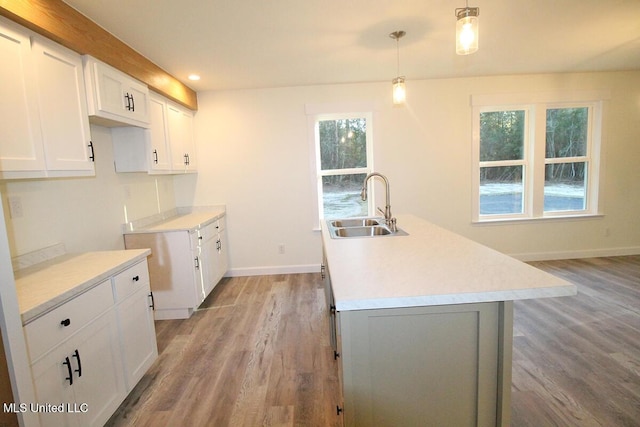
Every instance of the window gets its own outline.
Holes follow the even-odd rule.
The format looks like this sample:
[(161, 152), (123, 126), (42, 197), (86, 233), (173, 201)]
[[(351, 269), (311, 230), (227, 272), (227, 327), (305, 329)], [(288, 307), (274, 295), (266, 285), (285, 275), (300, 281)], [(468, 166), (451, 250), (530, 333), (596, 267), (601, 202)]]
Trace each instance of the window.
[(371, 134), (371, 114), (342, 114), (338, 115), (319, 115), (315, 117), (315, 155), (319, 218), (343, 218), (369, 215), (371, 206), (370, 202), (361, 200), (361, 190), (364, 179), (373, 169), (372, 163)]
[(557, 102), (538, 102), (531, 104), (484, 105), (474, 99), (473, 125), (474, 145), (474, 196), (473, 219), (480, 222), (485, 221), (543, 218), (565, 216), (592, 215), (598, 213), (598, 187), (601, 101)]

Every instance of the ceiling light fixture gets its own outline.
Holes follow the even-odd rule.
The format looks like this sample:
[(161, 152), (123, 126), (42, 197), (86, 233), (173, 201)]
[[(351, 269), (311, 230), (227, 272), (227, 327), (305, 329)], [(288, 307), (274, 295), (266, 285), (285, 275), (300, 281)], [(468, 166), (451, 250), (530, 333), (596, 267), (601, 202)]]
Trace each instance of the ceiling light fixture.
[(393, 96), (393, 103), (396, 105), (404, 104), (406, 97), (405, 76), (400, 76), (399, 43), (399, 39), (406, 35), (406, 31), (399, 30), (389, 34), (389, 38), (390, 37), (396, 40), (397, 54), (397, 77), (392, 80)]
[(459, 55), (467, 55), (476, 52), (478, 49), (478, 26), (479, 22), (478, 18), (479, 14), (479, 7), (468, 7), (468, 0), (467, 0), (466, 7), (455, 9), (455, 14), (457, 18), (456, 29), (456, 53)]
[(193, 81), (197, 81), (200, 80), (200, 76), (196, 74), (192, 74), (188, 76), (189, 80)]

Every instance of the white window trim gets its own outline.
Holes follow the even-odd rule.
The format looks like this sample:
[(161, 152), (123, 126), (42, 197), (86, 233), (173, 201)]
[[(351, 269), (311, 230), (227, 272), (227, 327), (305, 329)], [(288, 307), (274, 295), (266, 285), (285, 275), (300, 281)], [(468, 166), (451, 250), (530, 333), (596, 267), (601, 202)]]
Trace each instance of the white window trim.
[[(579, 93), (548, 93), (528, 94), (472, 95), (472, 223), (480, 224), (519, 221), (533, 221), (564, 218), (571, 219), (587, 217), (603, 216), (599, 201), (602, 195), (601, 171), (602, 103), (611, 96), (608, 91), (588, 91)], [(525, 143), (523, 160), (514, 161), (514, 164), (524, 164), (525, 174), (533, 172), (533, 179), (524, 178), (523, 214), (513, 214), (480, 215), (480, 168), (495, 164), (506, 165), (506, 162), (480, 162), (479, 156), (480, 140), (480, 112), (511, 110), (525, 109)], [(589, 125), (586, 156), (568, 158), (546, 159), (545, 151), (546, 119), (546, 108), (570, 108), (572, 107), (588, 107)], [(575, 159), (580, 162), (587, 161), (586, 196), (586, 205), (584, 210), (574, 211), (554, 211), (544, 212), (544, 199), (545, 165), (549, 163), (561, 163), (570, 162)]]
[[(320, 198), (322, 194), (322, 176), (356, 173), (369, 173), (374, 171), (373, 160), (373, 145), (374, 107), (367, 103), (348, 103), (344, 104), (334, 104), (306, 105), (305, 110), (307, 117), (308, 138), (310, 157), (310, 184), (312, 197), (313, 217), (313, 230), (320, 231), (320, 221), (324, 220), (322, 211), (323, 207)], [(367, 140), (367, 168), (359, 168), (339, 169), (327, 171), (321, 171), (319, 147), (317, 143), (319, 139), (319, 121), (328, 120), (359, 118), (365, 117), (367, 122), (366, 136)], [(374, 203), (375, 198), (374, 189), (370, 188), (368, 200), (368, 210), (369, 214), (375, 210)]]

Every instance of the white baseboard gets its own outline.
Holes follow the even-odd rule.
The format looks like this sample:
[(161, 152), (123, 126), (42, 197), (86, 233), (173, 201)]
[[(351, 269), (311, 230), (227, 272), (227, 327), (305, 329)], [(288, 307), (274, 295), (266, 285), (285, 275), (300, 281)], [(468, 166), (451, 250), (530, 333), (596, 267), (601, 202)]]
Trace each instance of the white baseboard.
[(307, 265), (272, 266), (258, 267), (252, 267), (232, 269), (228, 271), (225, 276), (229, 277), (252, 276), (261, 275), (294, 274), (303, 273), (316, 273), (320, 272), (320, 264), (309, 264)]
[(636, 255), (640, 254), (640, 247), (627, 247), (623, 248), (611, 248), (605, 249), (583, 250), (574, 251), (552, 252), (530, 253), (510, 254), (512, 257), (524, 262), (533, 261), (539, 261), (586, 258), (603, 257), (619, 256)]
[[(616, 248), (587, 250), (569, 251), (512, 254), (508, 254), (514, 258), (524, 262), (533, 261), (539, 261), (571, 259), (635, 255), (640, 255), (640, 247), (627, 247), (625, 248)], [(320, 272), (320, 264), (308, 264), (306, 265), (272, 266), (254, 267), (238, 268), (228, 270), (224, 277), (235, 277), (265, 275), (290, 274), (309, 273), (316, 273)]]

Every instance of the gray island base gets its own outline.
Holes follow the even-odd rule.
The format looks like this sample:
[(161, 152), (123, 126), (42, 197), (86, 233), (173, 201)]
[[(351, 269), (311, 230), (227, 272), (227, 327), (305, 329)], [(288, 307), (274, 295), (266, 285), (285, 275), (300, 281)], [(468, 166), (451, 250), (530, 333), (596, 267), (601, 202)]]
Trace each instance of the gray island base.
[(332, 338), (343, 394), (336, 402), (336, 413), (343, 417), (345, 426), (417, 425), (424, 426), (508, 426), (510, 422), (510, 400), (513, 321), (513, 300), (576, 295), (575, 285), (415, 217), (398, 215), (398, 225), (408, 235), (378, 238), (333, 239), (323, 223), (324, 266), (323, 271), (332, 328)]

